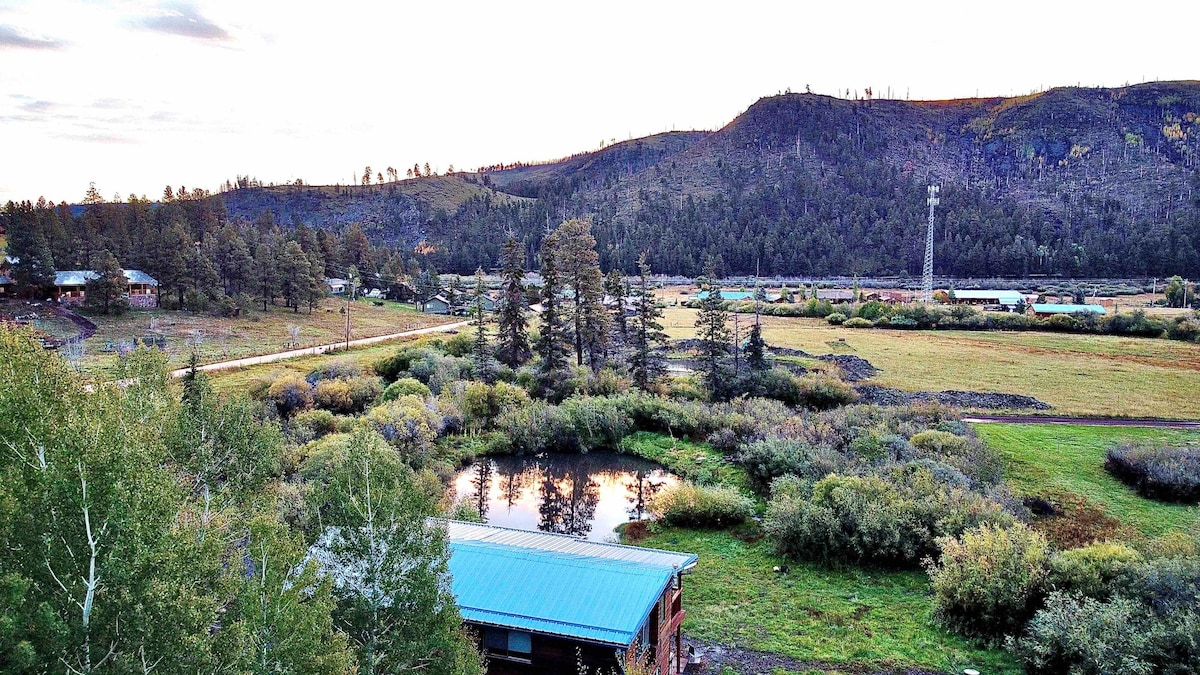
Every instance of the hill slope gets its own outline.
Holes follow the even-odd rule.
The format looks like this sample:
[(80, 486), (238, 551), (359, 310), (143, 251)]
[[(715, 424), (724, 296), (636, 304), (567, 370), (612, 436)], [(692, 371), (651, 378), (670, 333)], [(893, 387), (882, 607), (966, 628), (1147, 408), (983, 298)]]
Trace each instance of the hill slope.
[[(920, 274), (923, 250), (927, 183), (941, 184), (935, 265), (939, 273), (963, 276), (1052, 274), (1079, 277), (1200, 275), (1200, 177), (1200, 82), (1173, 82), (1108, 89), (1059, 88), (1026, 97), (927, 102), (837, 99), (805, 93), (762, 98), (724, 128), (714, 132), (677, 132), (633, 140), (556, 162), (360, 189), (336, 198), (294, 197), (287, 187), (269, 207), (274, 212), (334, 226), (354, 221), (376, 224), (374, 236), (407, 245), (424, 240), (437, 269), (464, 272), (494, 265), (505, 232), (517, 232), (534, 251), (546, 227), (572, 216), (592, 217), (604, 264), (631, 270), (640, 251), (649, 250), (656, 271), (697, 275), (706, 257), (717, 258), (724, 273), (809, 274)], [(267, 203), (263, 197), (242, 201), (238, 191), (224, 196), (232, 212), (251, 217)], [(452, 181), (447, 196), (420, 197), (416, 186), (431, 180)]]

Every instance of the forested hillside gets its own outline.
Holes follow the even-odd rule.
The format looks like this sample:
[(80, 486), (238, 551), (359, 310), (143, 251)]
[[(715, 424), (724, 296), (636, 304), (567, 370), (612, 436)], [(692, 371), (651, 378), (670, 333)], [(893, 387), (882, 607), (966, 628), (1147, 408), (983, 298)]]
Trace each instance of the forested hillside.
[[(9, 206), (10, 227), (18, 210), (29, 215), (48, 243), (57, 268), (84, 266), (100, 248), (111, 248), (123, 264), (153, 270), (166, 222), (182, 225), (169, 239), (199, 240), (231, 223), (242, 233), (299, 225), (341, 235), (355, 225), (375, 244), (391, 247), (406, 267), (465, 273), (494, 266), (509, 231), (522, 240), (530, 260), (547, 230), (572, 217), (591, 218), (603, 265), (632, 272), (643, 249), (655, 271), (696, 276), (709, 256), (722, 274), (817, 275), (920, 275), (929, 182), (943, 187), (936, 220), (935, 268), (940, 275), (967, 276), (1163, 277), (1173, 275), (1200, 276), (1200, 82), (1148, 83), (1119, 89), (1060, 88), (1024, 97), (931, 102), (835, 98), (804, 93), (763, 98), (724, 128), (714, 132), (670, 132), (543, 164), (501, 164), (472, 173), (422, 177), (358, 186), (239, 187), (214, 195), (187, 193), (163, 201), (36, 209), (33, 204)], [(130, 237), (153, 220), (150, 235)]]

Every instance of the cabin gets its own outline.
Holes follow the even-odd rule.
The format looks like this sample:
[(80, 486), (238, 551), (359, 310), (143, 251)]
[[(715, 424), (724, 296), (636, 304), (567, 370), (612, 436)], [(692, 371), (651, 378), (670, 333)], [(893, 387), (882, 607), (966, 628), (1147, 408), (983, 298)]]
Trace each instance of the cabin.
[(951, 304), (970, 305), (995, 305), (1011, 311), (1023, 303), (1027, 305), (1036, 302), (1038, 296), (1024, 294), (1018, 291), (1004, 290), (955, 290), (947, 292)]
[(1035, 303), (1031, 305), (1034, 315), (1041, 317), (1045, 317), (1062, 314), (1068, 315), (1077, 314), (1085, 314), (1102, 316), (1107, 314), (1107, 310), (1103, 306), (1095, 304), (1047, 304)]
[(448, 299), (444, 296), (439, 294), (432, 297), (420, 304), (419, 310), (423, 312), (447, 315), (451, 313), (451, 306)]
[(13, 280), (8, 276), (4, 274), (0, 274), (0, 297), (5, 297), (12, 294)]
[[(723, 290), (721, 293), (721, 300), (737, 302), (747, 302), (756, 300), (755, 293), (751, 291), (727, 291)], [(781, 294), (765, 293), (762, 302), (775, 303), (781, 301)], [(708, 291), (701, 291), (690, 298), (699, 301), (708, 297)]]
[[(685, 664), (681, 638), (683, 578), (697, 565), (697, 555), (591, 541), (571, 535), (523, 530), (429, 517), (426, 526), (444, 528), (449, 551), (450, 587), (465, 624), (475, 633), (488, 661), (487, 675), (547, 675), (577, 672), (580, 661), (591, 672), (622, 672), (621, 664), (635, 657), (661, 675), (680, 675)], [(331, 575), (339, 589), (359, 578), (355, 570), (346, 569), (329, 552), (340, 531), (331, 526), (309, 550), (308, 558), (316, 561), (323, 574)]]
[[(86, 298), (86, 285), (89, 280), (98, 278), (97, 274), (90, 270), (56, 271), (54, 285), (53, 299), (64, 304), (77, 305), (83, 304)], [(131, 308), (150, 309), (158, 307), (158, 281), (141, 270), (126, 269), (122, 271), (128, 282), (127, 297)]]
[(336, 278), (326, 278), (325, 280), (329, 293), (336, 296), (344, 295), (347, 291), (349, 283), (346, 279)]
[(828, 300), (832, 302), (856, 302), (855, 291), (847, 289), (817, 289), (815, 296), (821, 300)]

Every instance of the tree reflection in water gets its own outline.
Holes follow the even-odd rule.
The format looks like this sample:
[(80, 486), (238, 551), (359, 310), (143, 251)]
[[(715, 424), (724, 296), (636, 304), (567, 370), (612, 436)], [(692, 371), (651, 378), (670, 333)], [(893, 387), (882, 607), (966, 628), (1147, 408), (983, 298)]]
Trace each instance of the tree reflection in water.
[(485, 458), (461, 470), (454, 481), (454, 491), (480, 512), (486, 522), (495, 525), (584, 536), (598, 541), (613, 539), (613, 528), (631, 519), (645, 517), (651, 497), (662, 487), (674, 483), (676, 478), (650, 462), (618, 453), (599, 451), (585, 454), (549, 454), (538, 457), (516, 456)]
[(541, 475), (539, 515), (540, 519), (538, 529), (542, 531), (583, 536), (589, 534), (599, 500), (599, 485), (593, 477), (584, 455), (579, 455), (576, 462), (557, 462), (539, 463)]

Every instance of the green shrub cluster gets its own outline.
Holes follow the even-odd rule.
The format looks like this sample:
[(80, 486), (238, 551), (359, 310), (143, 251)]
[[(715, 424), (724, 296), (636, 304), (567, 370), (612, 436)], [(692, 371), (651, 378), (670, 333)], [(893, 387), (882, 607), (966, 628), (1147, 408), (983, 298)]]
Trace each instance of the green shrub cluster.
[(661, 489), (652, 499), (651, 512), (658, 518), (670, 524), (682, 527), (709, 528), (726, 527), (742, 523), (753, 514), (753, 502), (733, 487), (705, 486), (683, 482)]
[(382, 401), (385, 402), (393, 401), (402, 396), (415, 396), (422, 399), (429, 398), (432, 394), (428, 386), (414, 378), (408, 377), (404, 377), (396, 380), (387, 386), (382, 395)]
[(890, 476), (846, 476), (831, 474), (814, 483), (792, 477), (781, 478), (774, 483), (764, 528), (780, 553), (793, 558), (910, 568), (938, 551), (940, 539), (980, 525), (1011, 525), (1015, 519), (1000, 503), (964, 488), (948, 485), (936, 479), (928, 469), (915, 466), (896, 469)]
[(942, 539), (940, 558), (926, 562), (934, 597), (935, 615), (941, 623), (965, 635), (993, 640), (1017, 631), (1037, 612), (1044, 598), (1050, 555), (1049, 543), (1041, 534), (1023, 525), (996, 526), (986, 525), (962, 533), (961, 537)]
[(1106, 456), (1105, 469), (1121, 481), (1133, 487), (1143, 497), (1172, 502), (1195, 503), (1200, 502), (1200, 447), (1157, 447), (1131, 443), (1123, 443), (1109, 449)]

